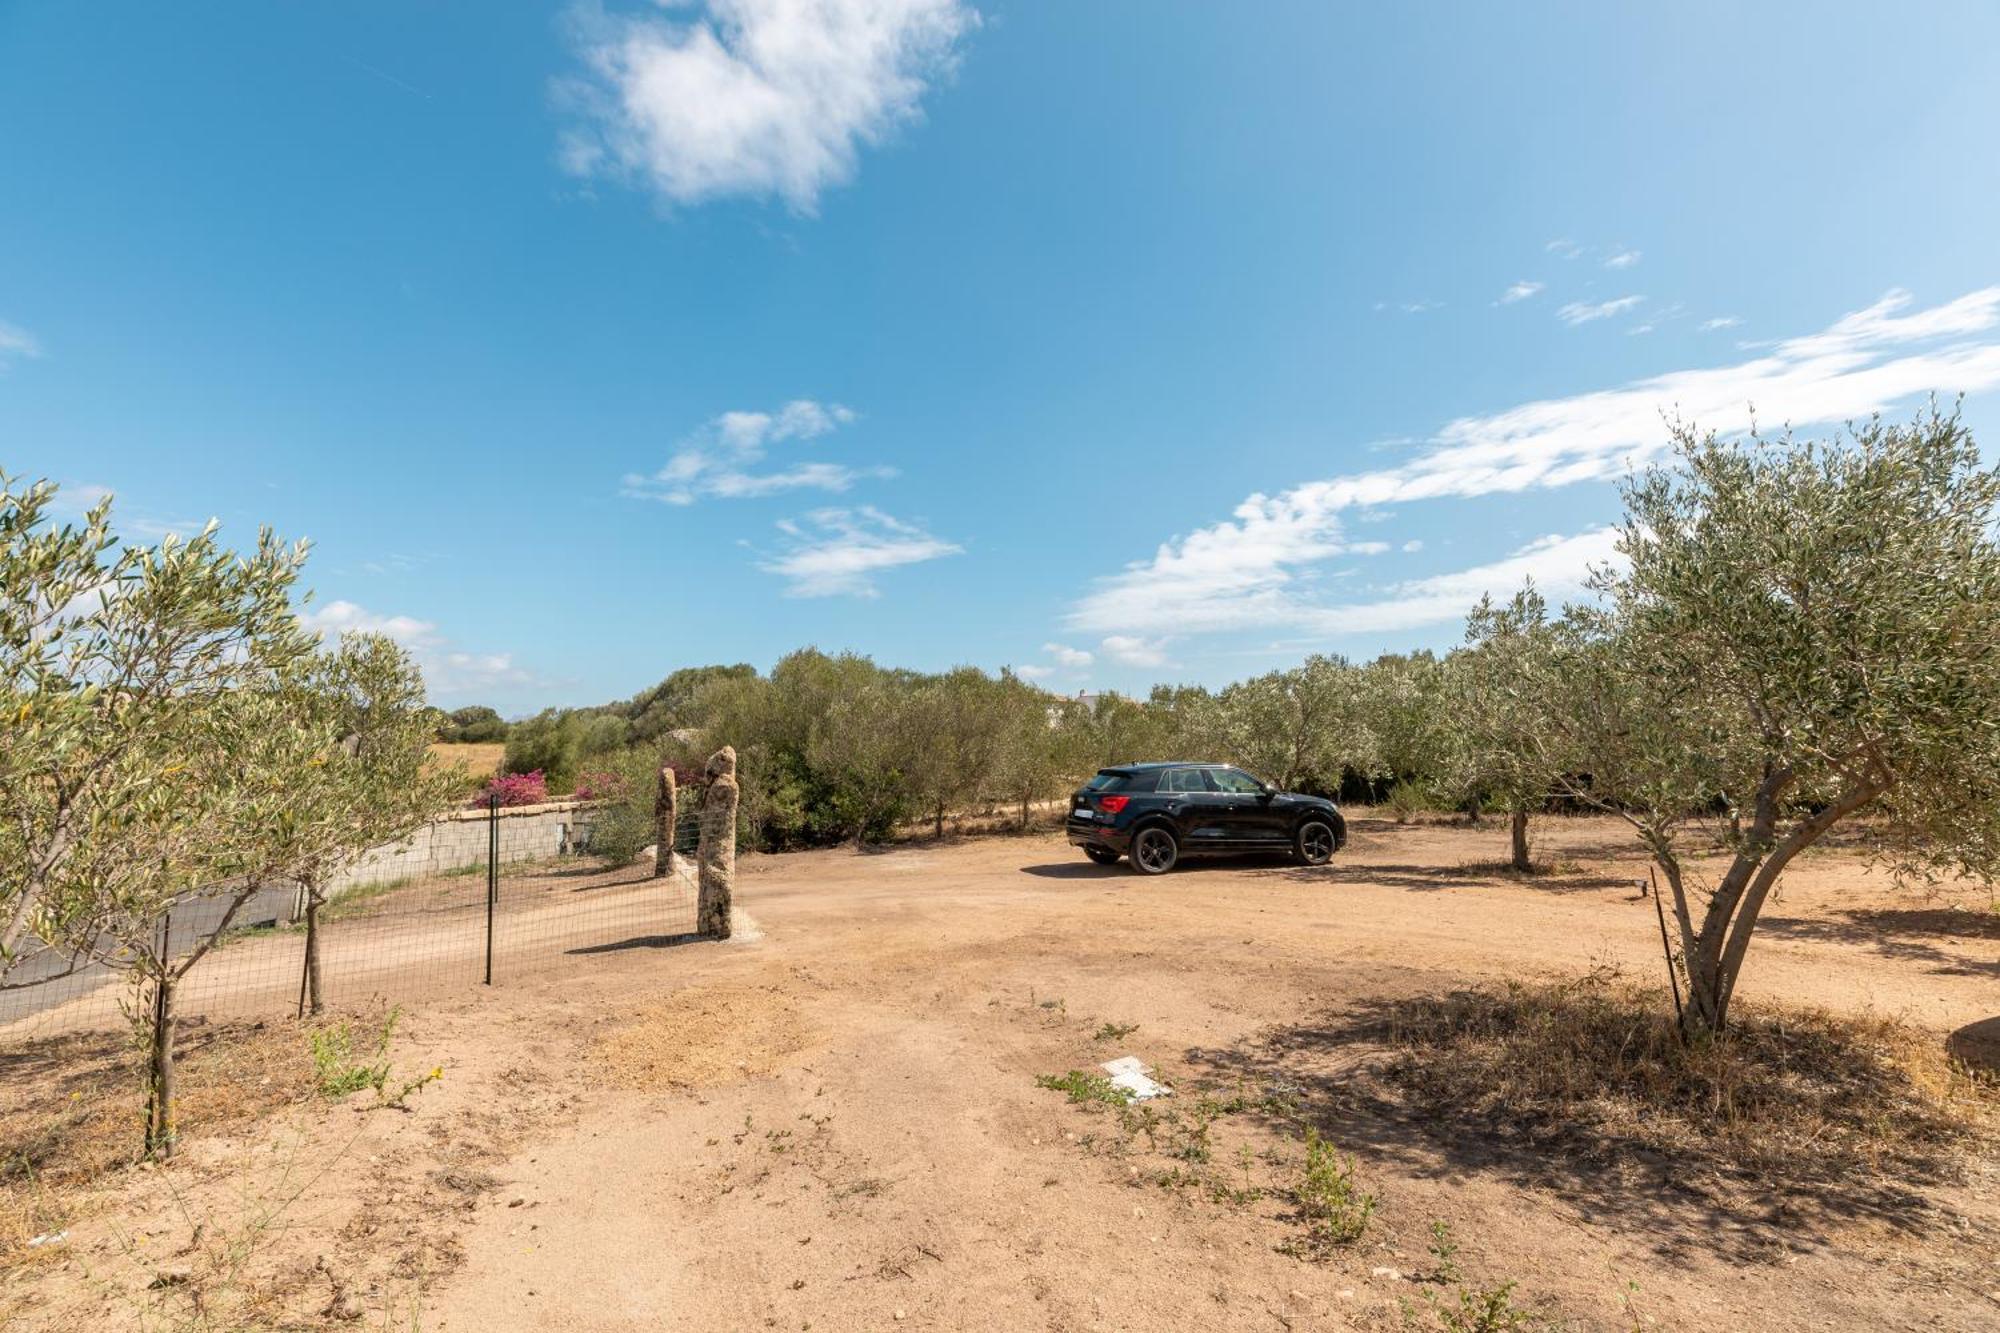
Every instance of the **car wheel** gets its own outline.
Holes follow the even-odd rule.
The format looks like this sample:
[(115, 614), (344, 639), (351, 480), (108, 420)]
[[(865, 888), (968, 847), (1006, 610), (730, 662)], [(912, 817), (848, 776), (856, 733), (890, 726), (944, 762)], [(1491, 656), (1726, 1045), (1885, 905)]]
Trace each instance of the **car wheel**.
[(1337, 845), (1336, 835), (1331, 825), (1322, 820), (1312, 819), (1303, 823), (1296, 832), (1294, 843), (1296, 857), (1306, 865), (1325, 865), (1332, 857)]
[(1172, 870), (1178, 859), (1178, 844), (1172, 832), (1163, 827), (1155, 825), (1141, 830), (1133, 839), (1130, 859), (1135, 869), (1147, 875), (1160, 875)]
[(1093, 847), (1087, 847), (1083, 849), (1087, 857), (1097, 864), (1107, 866), (1114, 865), (1120, 858), (1120, 854), (1112, 849)]

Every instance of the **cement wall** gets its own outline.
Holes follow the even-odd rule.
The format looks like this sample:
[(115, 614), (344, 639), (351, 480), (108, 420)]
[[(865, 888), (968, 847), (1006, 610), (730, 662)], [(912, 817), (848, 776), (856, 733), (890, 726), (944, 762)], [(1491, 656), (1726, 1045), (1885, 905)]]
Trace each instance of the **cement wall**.
[[(358, 888), (400, 879), (436, 875), (484, 865), (489, 847), (489, 813), (484, 808), (454, 811), (422, 827), (405, 840), (374, 848), (329, 887), (329, 900)], [(499, 812), (499, 864), (545, 860), (587, 849), (593, 802), (558, 801), (535, 805), (503, 808)]]

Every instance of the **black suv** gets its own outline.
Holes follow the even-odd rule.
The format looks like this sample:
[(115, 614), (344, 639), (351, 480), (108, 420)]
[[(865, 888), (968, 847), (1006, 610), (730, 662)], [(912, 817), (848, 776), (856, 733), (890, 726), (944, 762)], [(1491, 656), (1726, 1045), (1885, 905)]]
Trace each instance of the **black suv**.
[(1102, 769), (1074, 794), (1066, 821), (1068, 840), (1098, 864), (1110, 865), (1128, 853), (1133, 867), (1145, 874), (1166, 874), (1182, 856), (1208, 853), (1287, 850), (1307, 865), (1323, 865), (1346, 841), (1345, 820), (1332, 800), (1282, 792), (1238, 768), (1214, 763), (1165, 762), (1124, 765)]

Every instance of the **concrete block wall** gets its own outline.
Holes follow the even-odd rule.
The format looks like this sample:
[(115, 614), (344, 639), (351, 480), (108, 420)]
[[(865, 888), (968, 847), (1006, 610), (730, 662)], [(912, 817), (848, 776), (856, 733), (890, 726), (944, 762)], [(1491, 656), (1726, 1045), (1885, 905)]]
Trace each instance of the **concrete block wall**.
[[(358, 888), (403, 879), (436, 875), (484, 864), (489, 846), (488, 811), (480, 808), (451, 812), (417, 830), (406, 839), (374, 848), (330, 886), (330, 900)], [(535, 805), (504, 808), (499, 811), (499, 865), (545, 860), (587, 849), (594, 802), (558, 801)]]

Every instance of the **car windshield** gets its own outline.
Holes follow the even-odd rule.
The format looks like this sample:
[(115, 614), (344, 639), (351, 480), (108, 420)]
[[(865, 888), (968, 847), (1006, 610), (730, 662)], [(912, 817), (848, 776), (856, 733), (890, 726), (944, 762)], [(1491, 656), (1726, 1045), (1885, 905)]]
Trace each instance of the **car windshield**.
[(1264, 784), (1257, 779), (1239, 769), (1210, 769), (1210, 777), (1220, 791), (1235, 794), (1257, 794), (1265, 790)]

